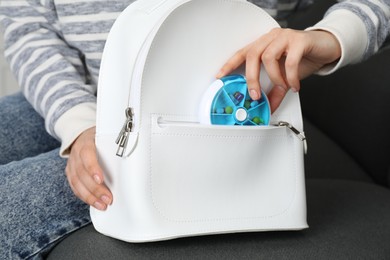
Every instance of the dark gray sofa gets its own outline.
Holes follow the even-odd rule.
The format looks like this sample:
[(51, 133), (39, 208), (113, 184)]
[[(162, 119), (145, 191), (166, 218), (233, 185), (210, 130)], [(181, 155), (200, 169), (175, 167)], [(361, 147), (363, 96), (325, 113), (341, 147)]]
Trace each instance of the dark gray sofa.
[[(155, 243), (131, 244), (106, 237), (96, 232), (91, 224), (73, 233), (58, 244), (48, 255), (48, 259), (234, 259), (390, 259), (390, 93), (390, 50), (384, 49), (377, 55), (362, 64), (347, 67), (330, 76), (325, 77), (313, 76), (302, 82), (301, 99), (309, 150), (305, 158), (308, 216), (309, 229), (301, 231), (245, 233), (187, 238)], [(334, 1), (322, 1), (290, 19), (290, 26), (294, 28), (303, 28), (320, 19), (324, 10)]]

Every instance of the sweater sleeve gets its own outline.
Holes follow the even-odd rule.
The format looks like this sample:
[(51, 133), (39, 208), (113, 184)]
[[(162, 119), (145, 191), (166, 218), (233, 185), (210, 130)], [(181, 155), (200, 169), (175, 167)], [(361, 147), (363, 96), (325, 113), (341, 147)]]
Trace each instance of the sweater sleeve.
[(303, 9), (313, 4), (314, 0), (247, 0), (253, 3), (265, 10), (269, 14), (275, 19), (277, 20), (282, 27), (286, 27), (287, 23), (286, 19), (292, 14), (299, 10)]
[(0, 5), (0, 19), (4, 35), (5, 47), (5, 56), (24, 94), (33, 107), (45, 120), (45, 126), (49, 134), (61, 141), (61, 155), (65, 155), (67, 149), (81, 132), (95, 125), (96, 103), (96, 86), (88, 83), (88, 75), (85, 69), (83, 55), (76, 49), (69, 46), (62, 36), (53, 1), (27, 0), (1, 0)]
[(346, 65), (360, 62), (368, 58), (377, 52), (379, 48), (383, 45), (390, 32), (390, 0), (356, 0), (352, 1), (341, 1), (330, 8), (326, 13), (323, 20), (322, 20), (312, 27), (305, 30), (323, 30), (331, 32), (340, 42), (342, 53), (340, 60), (336, 63), (323, 68), (319, 73), (324, 75), (329, 74)]

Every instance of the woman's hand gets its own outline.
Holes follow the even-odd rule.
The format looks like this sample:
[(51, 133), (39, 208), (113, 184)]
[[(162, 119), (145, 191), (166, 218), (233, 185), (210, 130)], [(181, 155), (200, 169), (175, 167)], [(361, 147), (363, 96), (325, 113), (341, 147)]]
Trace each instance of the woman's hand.
[(325, 31), (303, 31), (288, 29), (275, 28), (252, 43), (241, 49), (227, 61), (218, 74), (217, 78), (223, 77), (231, 72), (246, 61), (246, 72), (245, 70), (249, 93), (252, 99), (256, 100), (260, 98), (260, 90), (259, 77), (262, 63), (266, 70), (268, 75), (274, 86), (268, 94), (272, 112), (275, 111), (282, 101), (289, 88), (296, 92), (300, 90), (300, 80), (308, 76), (317, 71), (325, 65), (336, 61), (341, 55), (341, 48), (339, 43), (334, 35)]
[(105, 210), (112, 202), (113, 198), (109, 189), (105, 186), (104, 181), (103, 172), (98, 163), (95, 142), (95, 126), (83, 132), (73, 143), (66, 168), (66, 175), (71, 188), (77, 197), (83, 201), (99, 210)]

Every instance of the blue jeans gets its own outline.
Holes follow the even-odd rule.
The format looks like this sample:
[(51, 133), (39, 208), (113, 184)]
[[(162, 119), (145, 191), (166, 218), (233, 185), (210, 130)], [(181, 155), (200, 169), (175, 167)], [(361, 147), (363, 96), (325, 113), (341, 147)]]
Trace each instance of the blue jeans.
[(89, 206), (85, 204), (74, 195), (69, 186), (65, 174), (66, 160), (59, 157), (59, 142), (46, 133), (44, 126), (44, 122), (22, 95), (18, 93), (10, 96), (0, 98), (0, 253), (0, 259), (40, 259), (59, 241), (68, 234), (90, 223)]

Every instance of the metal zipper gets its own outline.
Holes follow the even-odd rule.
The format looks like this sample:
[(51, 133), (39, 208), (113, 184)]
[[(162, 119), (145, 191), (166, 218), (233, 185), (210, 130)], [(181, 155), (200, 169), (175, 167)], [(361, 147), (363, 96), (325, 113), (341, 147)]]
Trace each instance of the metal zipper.
[[(133, 125), (134, 113), (133, 108), (129, 107), (125, 110), (126, 119), (124, 124), (116, 140), (116, 144), (118, 144), (118, 148), (116, 154), (117, 156), (122, 157), (126, 149), (129, 137), (129, 135), (133, 130)], [(285, 127), (289, 129), (294, 133), (297, 138), (303, 142), (304, 148), (304, 152), (306, 155), (307, 151), (307, 143), (306, 138), (303, 132), (299, 131), (299, 130), (289, 123), (284, 121), (279, 121), (279, 122), (272, 124), (272, 125), (280, 127)], [(165, 121), (161, 120), (160, 123), (168, 123), (171, 121)], [(196, 124), (195, 122), (185, 122), (187, 123)], [(175, 123), (179, 123), (176, 120)]]
[(303, 132), (300, 131), (294, 127), (294, 126), (287, 122), (283, 121), (280, 121), (273, 125), (278, 126), (282, 126), (286, 127), (292, 131), (303, 143), (304, 149), (304, 153), (307, 154), (307, 143), (306, 138)]
[(117, 156), (122, 157), (126, 149), (128, 141), (129, 134), (133, 131), (133, 122), (134, 112), (132, 108), (128, 106), (125, 111), (126, 119), (124, 124), (116, 140), (116, 144), (118, 144), (118, 148), (116, 154)]

